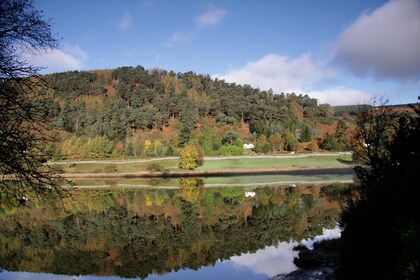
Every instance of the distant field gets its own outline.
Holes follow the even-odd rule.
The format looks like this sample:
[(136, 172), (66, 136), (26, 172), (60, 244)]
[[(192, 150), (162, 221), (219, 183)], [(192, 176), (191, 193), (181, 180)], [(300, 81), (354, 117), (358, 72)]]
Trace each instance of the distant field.
[[(347, 166), (351, 164), (351, 155), (324, 155), (320, 156), (294, 157), (281, 158), (283, 157), (269, 158), (262, 157), (248, 158), (222, 158), (210, 160), (205, 160), (204, 165), (196, 169), (202, 171), (248, 169), (266, 169), (295, 167), (299, 168), (310, 167), (334, 167)], [(103, 163), (99, 162), (85, 163), (79, 163), (75, 162), (63, 164), (63, 163), (52, 165), (60, 173), (125, 173), (156, 170), (154, 171), (174, 171), (178, 170), (178, 161), (175, 159), (164, 159), (151, 162), (136, 162), (126, 163), (120, 162), (116, 164), (108, 162)]]
[(219, 170), (230, 169), (228, 170), (237, 169), (252, 169), (275, 168), (298, 167), (311, 167), (334, 166), (338, 166), (349, 165), (351, 162), (351, 155), (335, 155), (333, 156), (322, 156), (287, 158), (247, 158), (235, 159), (213, 160), (205, 161), (204, 165), (196, 169), (199, 170)]

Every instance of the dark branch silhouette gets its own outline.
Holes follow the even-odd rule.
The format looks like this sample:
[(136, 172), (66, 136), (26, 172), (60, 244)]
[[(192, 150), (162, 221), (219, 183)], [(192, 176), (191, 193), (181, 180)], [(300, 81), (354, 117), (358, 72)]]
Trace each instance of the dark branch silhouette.
[(25, 54), (34, 55), (56, 48), (58, 44), (51, 32), (51, 26), (49, 22), (43, 19), (42, 13), (35, 9), (31, 0), (2, 0), (0, 4), (0, 198), (12, 201), (18, 199), (31, 193), (39, 198), (45, 198), (51, 195), (63, 194), (62, 190), (56, 183), (49, 168), (43, 162), (42, 144), (49, 140), (46, 133), (46, 129), (42, 124), (48, 114), (45, 104), (46, 100), (45, 93), (48, 85), (39, 75), (41, 67), (32, 65), (25, 59)]

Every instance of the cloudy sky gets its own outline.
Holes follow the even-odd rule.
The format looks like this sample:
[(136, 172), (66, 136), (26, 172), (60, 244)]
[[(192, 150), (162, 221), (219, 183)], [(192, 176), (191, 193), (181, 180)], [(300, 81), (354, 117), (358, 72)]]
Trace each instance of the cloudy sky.
[(47, 67), (43, 73), (73, 70), (99, 69), (141, 65), (148, 69), (157, 67), (178, 72), (190, 71), (241, 84), (248, 84), (263, 90), (272, 89), (275, 93), (288, 92), (302, 93), (334, 105), (363, 103), (375, 96), (388, 98), (391, 104), (416, 102), (420, 92), (420, 0), (354, 0), (350, 1), (312, 0), (213, 0), (141, 0), (137, 1), (85, 0), (35, 0), (36, 7), (42, 10), (46, 18), (51, 18), (54, 28), (60, 39), (60, 48), (31, 59), (33, 63)]

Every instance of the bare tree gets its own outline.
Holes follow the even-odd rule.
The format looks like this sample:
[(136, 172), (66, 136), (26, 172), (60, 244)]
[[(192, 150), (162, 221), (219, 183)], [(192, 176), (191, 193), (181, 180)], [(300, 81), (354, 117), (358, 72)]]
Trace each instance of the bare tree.
[(28, 193), (44, 198), (50, 195), (62, 195), (62, 190), (56, 184), (48, 167), (43, 164), (43, 152), (40, 148), (42, 143), (46, 140), (46, 131), (43, 124), (48, 113), (46, 108), (44, 95), (47, 85), (39, 75), (41, 68), (33, 65), (26, 60), (25, 54), (35, 55), (56, 48), (58, 43), (52, 34), (50, 22), (43, 19), (42, 13), (34, 8), (32, 0), (1, 0), (0, 5), (0, 199), (14, 200), (28, 195)]
[(387, 106), (388, 101), (380, 98), (373, 98), (371, 105), (364, 105), (360, 107), (356, 120), (356, 133), (354, 137), (353, 145), (355, 150), (353, 157), (357, 161), (368, 164), (374, 167), (378, 162), (386, 156), (387, 150), (387, 146), (393, 133), (395, 131), (399, 114), (392, 106)]

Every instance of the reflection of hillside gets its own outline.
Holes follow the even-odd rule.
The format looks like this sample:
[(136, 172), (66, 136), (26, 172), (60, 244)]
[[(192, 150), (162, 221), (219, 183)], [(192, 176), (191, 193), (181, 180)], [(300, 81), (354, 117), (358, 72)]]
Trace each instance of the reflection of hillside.
[(27, 205), (15, 211), (7, 212), (0, 216), (0, 267), (10, 271), (46, 272), (60, 274), (83, 275), (116, 275), (126, 277), (146, 277), (152, 273), (163, 273), (184, 268), (196, 269), (245, 252), (253, 252), (268, 245), (276, 245), (280, 241), (299, 240), (321, 233), (323, 227), (333, 227), (339, 210), (339, 194), (343, 186), (280, 188), (255, 188), (256, 196), (252, 198), (246, 198), (244, 193), (250, 189), (236, 188), (204, 189), (184, 181), (184, 191), (180, 190), (85, 191), (75, 193), (73, 198), (65, 201), (65, 211), (58, 207)]

